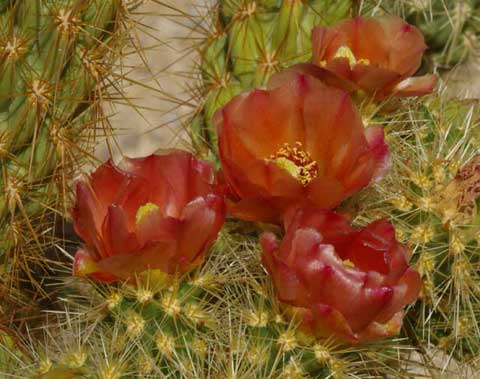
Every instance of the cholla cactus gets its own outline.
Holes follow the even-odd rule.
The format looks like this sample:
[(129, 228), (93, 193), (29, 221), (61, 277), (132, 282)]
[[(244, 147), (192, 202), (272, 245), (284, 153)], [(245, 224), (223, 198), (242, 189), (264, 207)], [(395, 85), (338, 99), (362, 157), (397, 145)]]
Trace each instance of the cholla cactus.
[(381, 217), (390, 217), (396, 228), (398, 238), (412, 246), (413, 258), (423, 279), (422, 300), (411, 312), (409, 317), (410, 331), (420, 343), (432, 343), (452, 354), (458, 359), (466, 360), (478, 354), (480, 335), (478, 324), (479, 311), (478, 242), (479, 228), (477, 210), (478, 186), (478, 151), (479, 111), (476, 102), (443, 100), (438, 96), (422, 104), (404, 103), (404, 110), (384, 121), (388, 132), (387, 138), (392, 150), (393, 164), (391, 174), (354, 203), (360, 212), (357, 221), (361, 223)]
[[(65, 1), (44, 0), (40, 1), (17, 0), (0, 2), (0, 142), (1, 170), (0, 185), (2, 192), (0, 199), (0, 255), (7, 272), (21, 276), (15, 271), (32, 271), (34, 264), (46, 264), (50, 259), (45, 257), (45, 249), (54, 244), (55, 229), (59, 227), (55, 220), (68, 209), (68, 189), (73, 173), (73, 166), (84, 160), (87, 144), (91, 142), (94, 130), (104, 121), (100, 102), (108, 85), (105, 80), (111, 72), (113, 60), (118, 58), (125, 35), (122, 24), (128, 5), (119, 0)], [(34, 278), (30, 273), (28, 282), (34, 282)]]

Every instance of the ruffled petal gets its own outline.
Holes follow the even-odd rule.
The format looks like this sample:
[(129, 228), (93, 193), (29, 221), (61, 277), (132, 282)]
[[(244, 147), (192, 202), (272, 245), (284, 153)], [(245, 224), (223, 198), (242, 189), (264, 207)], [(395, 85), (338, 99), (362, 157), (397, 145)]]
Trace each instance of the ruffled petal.
[(381, 93), (382, 89), (396, 83), (402, 79), (402, 75), (401, 74), (390, 69), (371, 65), (355, 64), (349, 78), (360, 88), (367, 92), (371, 92), (371, 93), (379, 91)]
[(183, 271), (188, 271), (186, 267), (197, 266), (203, 261), (206, 250), (212, 244), (224, 222), (226, 210), (223, 198), (215, 195), (209, 195), (195, 199), (188, 204), (184, 209), (181, 217), (182, 225), (179, 232), (178, 241), (178, 263)]
[(338, 311), (329, 305), (318, 303), (310, 307), (312, 313), (311, 320), (307, 320), (307, 325), (310, 324), (313, 328), (314, 334), (318, 337), (332, 337), (332, 336), (354, 343), (358, 342), (358, 339), (350, 327), (344, 316)]
[(144, 246), (150, 241), (160, 242), (161, 241), (176, 241), (179, 237), (179, 232), (181, 224), (181, 220), (171, 217), (165, 217), (159, 208), (150, 211), (138, 220), (136, 226), (136, 233), (140, 245)]
[[(279, 87), (273, 91), (255, 90), (246, 94), (240, 95), (235, 98), (219, 111), (218, 116), (214, 116), (220, 140), (220, 147), (224, 143), (223, 134), (223, 129), (233, 128), (232, 132), (236, 141), (246, 146), (249, 152), (258, 159), (265, 159), (280, 149), (284, 143), (298, 141), (303, 128), (299, 103), (301, 99), (300, 93), (304, 91), (302, 82), (291, 81), (287, 86)], [(236, 161), (240, 161), (242, 156), (236, 156), (241, 153), (232, 148), (224, 150), (237, 157)], [(231, 139), (229, 143), (236, 143)]]
[(168, 274), (175, 274), (178, 265), (174, 258), (176, 251), (176, 244), (173, 240), (168, 242), (154, 242), (150, 243), (141, 250), (133, 254), (123, 254), (114, 256), (100, 260), (97, 264), (100, 272), (112, 275), (123, 280), (131, 278), (144, 271), (158, 269)]
[(385, 15), (378, 18), (377, 22), (381, 25), (385, 35), (389, 42), (389, 56), (388, 67), (404, 76), (409, 76), (414, 74), (419, 68), (421, 64), (423, 54), (427, 47), (425, 43), (424, 38), (420, 31), (415, 27), (407, 23), (401, 17), (390, 15)]
[(389, 169), (391, 165), (391, 159), (388, 145), (385, 140), (384, 130), (380, 127), (368, 127), (365, 132), (366, 138), (371, 150), (375, 163), (375, 167), (373, 175), (373, 180), (377, 181), (381, 180)]
[(399, 333), (403, 323), (403, 312), (397, 312), (391, 319), (384, 323), (373, 322), (367, 326), (364, 330), (357, 334), (357, 342), (362, 343), (367, 342), (373, 340), (381, 339), (395, 336)]
[(115, 197), (124, 180), (130, 175), (126, 172), (122, 171), (119, 167), (115, 166), (112, 160), (110, 159), (91, 174), (91, 187), (95, 193), (96, 198), (99, 204), (105, 211), (108, 205), (115, 201)]
[(281, 256), (282, 252), (278, 251), (278, 243), (274, 233), (262, 233), (260, 240), (263, 252), (262, 257), (262, 262), (274, 281), (278, 294), (280, 300), (289, 303), (294, 303), (298, 306), (308, 306), (308, 291), (300, 282), (294, 272), (290, 269), (288, 265), (282, 261), (286, 258)]
[[(390, 287), (370, 288), (365, 288), (364, 283), (366, 279), (366, 274), (354, 268), (348, 268), (336, 255), (331, 245), (320, 245), (318, 249), (318, 256), (314, 258), (301, 257), (295, 266), (300, 267), (299, 276), (300, 280), (314, 297), (315, 301), (320, 301), (333, 307), (341, 313), (347, 319), (352, 330), (358, 330), (367, 325), (390, 301), (393, 295), (393, 291)], [(301, 263), (304, 259), (306, 263)]]
[(363, 271), (375, 271), (384, 275), (387, 275), (389, 271), (389, 253), (392, 247), (396, 244), (394, 228), (387, 220), (379, 220), (369, 225), (359, 232), (349, 247), (349, 254), (344, 258), (351, 260), (357, 268)]
[[(348, 224), (344, 218), (334, 212), (312, 208), (303, 208), (298, 206), (290, 208), (285, 214), (284, 219), (285, 229), (294, 231), (304, 229), (315, 230), (321, 235), (323, 244), (331, 245), (335, 247), (335, 251), (341, 259), (346, 259), (346, 251), (357, 234), (356, 230)], [(291, 249), (292, 242), (297, 233), (287, 233), (282, 243), (282, 249)]]
[(94, 247), (97, 257), (107, 256), (101, 234), (101, 227), (105, 214), (95, 195), (92, 191), (91, 186), (87, 183), (82, 181), (77, 183), (76, 190), (76, 203), (72, 211), (73, 224), (75, 232), (90, 246)]
[(73, 269), (73, 275), (81, 277), (84, 276), (89, 276), (97, 280), (109, 283), (116, 281), (118, 278), (111, 274), (103, 272), (101, 268), (97, 265), (96, 261), (92, 259), (91, 254), (87, 251), (83, 249), (79, 249), (76, 253), (74, 258)]
[(282, 85), (294, 79), (298, 75), (307, 75), (319, 80), (329, 86), (340, 89), (346, 92), (351, 93), (359, 89), (359, 87), (354, 83), (323, 67), (317, 66), (313, 64), (304, 63), (302, 64), (298, 64), (281, 71), (273, 75), (270, 79), (268, 85), (268, 89), (273, 89)]
[(383, 324), (393, 317), (393, 315), (402, 310), (407, 304), (411, 303), (417, 299), (422, 285), (421, 277), (418, 272), (412, 269), (407, 269), (405, 273), (395, 286), (393, 286), (393, 296), (389, 304), (376, 316), (375, 320)]

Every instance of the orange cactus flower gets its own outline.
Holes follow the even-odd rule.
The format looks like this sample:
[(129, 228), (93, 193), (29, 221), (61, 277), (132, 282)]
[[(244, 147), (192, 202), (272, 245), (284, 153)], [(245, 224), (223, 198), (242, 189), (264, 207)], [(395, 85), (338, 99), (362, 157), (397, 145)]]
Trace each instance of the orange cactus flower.
[(225, 208), (223, 192), (217, 183), (214, 170), (209, 164), (198, 160), (190, 153), (178, 151), (163, 155), (152, 155), (144, 158), (126, 159), (118, 167), (110, 160), (98, 168), (89, 178), (78, 183), (76, 189), (77, 194), (73, 217), (75, 231), (85, 242), (86, 246), (75, 254), (74, 274), (79, 276), (88, 275), (105, 282), (131, 278), (137, 273), (150, 269), (158, 269), (168, 274), (185, 273), (203, 262), (206, 250), (216, 237), (224, 222)]
[[(376, 18), (357, 17), (353, 19), (344, 20), (332, 27), (315, 27), (312, 33), (312, 60), (314, 64), (319, 66), (343, 81), (342, 89), (352, 87), (363, 90), (369, 93), (375, 93), (377, 97), (396, 96), (417, 96), (431, 93), (436, 83), (437, 77), (433, 75), (426, 75), (418, 77), (411, 77), (419, 69), (426, 46), (422, 34), (418, 29), (395, 16), (388, 15)], [(331, 80), (325, 72), (324, 77)]]
[(323, 208), (332, 208), (382, 174), (388, 166), (389, 155), (382, 128), (374, 127), (365, 129), (350, 96), (344, 91), (328, 86), (308, 75), (294, 74), (283, 80), (279, 86), (270, 90), (256, 90), (237, 96), (215, 114), (214, 120), (218, 133), (220, 158), (225, 180), (230, 190), (229, 211), (234, 215), (247, 221), (280, 222), (284, 211), (293, 204), (311, 205)]
[(396, 335), (401, 327), (404, 307), (417, 299), (421, 286), (421, 279), (419, 273), (408, 266), (409, 250), (396, 241), (394, 229), (388, 221), (380, 220), (360, 229), (352, 228), (346, 220), (334, 212), (322, 210), (296, 208), (288, 213), (285, 219), (286, 234), (280, 245), (273, 233), (262, 233), (263, 262), (272, 279), (280, 301), (292, 305), (303, 318), (303, 327), (318, 337), (334, 336), (342, 340), (354, 343)]

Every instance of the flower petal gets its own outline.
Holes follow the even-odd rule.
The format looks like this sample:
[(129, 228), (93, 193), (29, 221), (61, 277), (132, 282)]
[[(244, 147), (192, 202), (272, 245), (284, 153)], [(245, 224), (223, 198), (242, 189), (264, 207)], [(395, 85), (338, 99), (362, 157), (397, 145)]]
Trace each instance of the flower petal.
[(273, 233), (263, 233), (260, 237), (260, 242), (263, 250), (262, 259), (266, 269), (272, 277), (278, 292), (279, 300), (289, 303), (294, 302), (296, 306), (308, 306), (308, 290), (302, 285), (295, 274), (284, 261), (287, 257), (283, 257), (283, 252), (278, 250), (278, 245), (276, 237)]
[(331, 59), (341, 46), (346, 44), (347, 42), (344, 34), (339, 32), (338, 29), (320, 26), (313, 28), (311, 37), (312, 39), (312, 62), (316, 64), (316, 65), (320, 65), (330, 59)]
[[(301, 97), (297, 94), (302, 91), (302, 83), (294, 81), (273, 91), (255, 90), (243, 95), (239, 95), (226, 105), (214, 118), (218, 133), (221, 139), (225, 129), (235, 128), (235, 138), (246, 147), (258, 160), (267, 158), (278, 150), (287, 142), (294, 142), (301, 139), (302, 122), (299, 104)], [(235, 157), (237, 153), (233, 149), (229, 151)]]
[(312, 314), (312, 319), (309, 323), (314, 327), (314, 332), (317, 337), (328, 337), (335, 336), (353, 343), (357, 343), (357, 338), (343, 315), (338, 311), (332, 307), (325, 304), (317, 303), (310, 307)]
[[(279, 222), (271, 218), (295, 204), (332, 208), (368, 184), (381, 164), (386, 164), (385, 147), (380, 138), (373, 138), (370, 145), (360, 116), (347, 92), (329, 86), (303, 72), (300, 66), (298, 71), (292, 70), (287, 74), (278, 76), (271, 84), (273, 89), (269, 91), (256, 90), (236, 97), (215, 115), (215, 122), (218, 131), (220, 156), (224, 177), (232, 191), (231, 200), (240, 202), (238, 206), (230, 207), (237, 217), (247, 217), (250, 221)], [(302, 181), (289, 170), (277, 162), (278, 154), (283, 154), (281, 158), (300, 170), (308, 170), (308, 181)], [(256, 219), (254, 206), (264, 200), (264, 206), (260, 204)], [(300, 167), (298, 162), (309, 162)], [(307, 71), (312, 66), (305, 66)]]
[(75, 232), (90, 246), (94, 248), (96, 253), (99, 257), (107, 255), (104, 244), (101, 237), (101, 225), (105, 215), (91, 188), (88, 183), (82, 181), (77, 183), (76, 190), (76, 203), (72, 211), (73, 224)]
[(420, 31), (415, 27), (407, 23), (401, 17), (390, 15), (385, 15), (378, 18), (377, 22), (381, 24), (386, 38), (389, 42), (389, 58), (388, 67), (393, 70), (399, 73), (404, 77), (412, 75), (417, 71), (421, 64), (423, 54), (427, 47), (425, 43), (424, 38)]
[(389, 270), (389, 252), (395, 243), (396, 245), (394, 228), (387, 220), (378, 220), (360, 231), (354, 239), (349, 247), (350, 254), (344, 258), (349, 259), (362, 271), (375, 271), (387, 276)]
[(175, 256), (176, 248), (176, 243), (172, 242), (165, 242), (153, 242), (134, 254), (121, 254), (100, 260), (97, 264), (100, 272), (112, 275), (121, 279), (129, 279), (144, 271), (158, 269), (166, 273), (171, 274), (175, 274), (175, 268), (179, 265), (171, 258)]
[(392, 91), (396, 96), (400, 97), (417, 96), (421, 96), (432, 93), (437, 82), (438, 78), (436, 75), (429, 74), (422, 76), (416, 77), (412, 77), (405, 79), (399, 83), (395, 85)]
[(204, 197), (199, 197), (188, 204), (184, 209), (181, 217), (182, 225), (179, 231), (178, 242), (178, 262), (183, 271), (187, 271), (185, 267), (198, 265), (203, 262), (204, 256), (207, 249), (213, 242), (223, 224), (226, 212), (223, 198), (212, 194)]
[(409, 268), (395, 286), (393, 286), (393, 296), (388, 306), (383, 309), (381, 313), (376, 316), (375, 320), (381, 323), (385, 323), (394, 316), (393, 315), (400, 311), (408, 304), (416, 300), (422, 286), (421, 278), (418, 272)]
[[(159, 155), (152, 155), (143, 158), (129, 159), (124, 159), (121, 163), (123, 168), (129, 172), (143, 179), (143, 186), (148, 188), (149, 191), (147, 197), (142, 198), (142, 205), (148, 202), (152, 202), (161, 208), (165, 216), (178, 217), (184, 206), (196, 196), (200, 196), (209, 193), (212, 187), (215, 183), (215, 177), (213, 169), (211, 165), (205, 162), (198, 160), (190, 153), (182, 151), (172, 151), (167, 154)], [(138, 201), (134, 204), (138, 208)], [(163, 206), (168, 204), (168, 208)]]
[(128, 229), (127, 220), (124, 209), (116, 205), (110, 205), (108, 208), (107, 213), (102, 226), (102, 235), (108, 257), (119, 254), (133, 252), (138, 250), (139, 246), (135, 232)]
[(113, 161), (110, 159), (94, 171), (91, 175), (91, 188), (94, 190), (96, 198), (101, 207), (106, 211), (107, 206), (115, 201), (115, 197), (124, 180), (130, 175), (123, 171), (118, 167), (114, 165)]
[(254, 197), (248, 198), (237, 201), (231, 201), (227, 200), (227, 205), (229, 214), (235, 215), (237, 218), (248, 221), (255, 221), (262, 220), (266, 222), (276, 223), (278, 219), (280, 219), (285, 210), (283, 207), (279, 207), (279, 204), (283, 204), (288, 205), (280, 198), (269, 198)]
[(273, 89), (282, 85), (292, 80), (298, 75), (307, 75), (317, 79), (331, 87), (337, 88), (350, 93), (356, 91), (359, 87), (354, 83), (345, 79), (333, 72), (313, 64), (303, 63), (305, 64), (298, 64), (288, 68), (273, 75), (269, 81), (268, 86), (269, 89)]
[(368, 92), (375, 92), (379, 91), (381, 94), (381, 89), (396, 83), (402, 79), (402, 75), (387, 68), (378, 67), (371, 65), (356, 64), (354, 67), (350, 76), (352, 81), (359, 87)]
[(160, 209), (154, 209), (150, 211), (137, 222), (136, 229), (136, 233), (140, 245), (143, 246), (150, 241), (160, 242), (161, 241), (176, 241), (179, 237), (179, 230), (181, 225), (181, 221), (172, 217), (165, 217)]
[[(355, 229), (351, 227), (345, 219), (336, 213), (328, 211), (311, 208), (304, 208), (298, 207), (296, 208), (291, 208), (284, 218), (285, 222), (285, 229), (290, 230), (312, 229), (318, 231), (322, 238), (322, 243), (335, 246), (335, 251), (341, 259), (347, 259), (348, 254), (346, 251), (350, 246), (357, 233)], [(291, 248), (293, 239), (297, 233), (287, 233), (283, 241), (282, 245), (286, 249)]]
[(361, 343), (376, 339), (392, 337), (399, 333), (403, 323), (403, 312), (397, 312), (391, 319), (384, 323), (373, 322), (367, 326), (364, 330), (357, 334), (358, 342)]
[(82, 276), (89, 276), (97, 280), (109, 283), (117, 280), (118, 278), (116, 276), (106, 273), (102, 272), (101, 268), (97, 264), (91, 257), (90, 253), (83, 249), (79, 249), (76, 253), (74, 258), (73, 269), (73, 275), (81, 277)]
[(365, 132), (365, 135), (372, 152), (375, 162), (375, 167), (373, 177), (375, 181), (381, 180), (389, 169), (391, 165), (391, 160), (388, 146), (385, 140), (384, 132), (383, 128), (379, 127), (368, 127)]

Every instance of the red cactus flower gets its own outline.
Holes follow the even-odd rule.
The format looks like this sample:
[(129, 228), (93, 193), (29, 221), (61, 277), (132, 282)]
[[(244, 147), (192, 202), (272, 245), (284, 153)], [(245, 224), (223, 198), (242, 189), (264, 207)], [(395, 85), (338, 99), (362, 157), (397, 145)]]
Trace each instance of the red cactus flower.
[(402, 323), (403, 307), (417, 299), (421, 285), (420, 274), (408, 266), (409, 250), (396, 241), (393, 227), (387, 220), (380, 220), (360, 229), (352, 228), (345, 219), (333, 212), (322, 210), (296, 209), (287, 215), (285, 223), (286, 234), (280, 245), (273, 233), (264, 233), (261, 237), (264, 265), (271, 276), (280, 300), (293, 306), (303, 315), (303, 326), (318, 337), (335, 336), (340, 339), (355, 343), (391, 336), (398, 333)]
[(419, 30), (405, 22), (399, 17), (389, 15), (376, 18), (357, 17), (353, 19), (344, 20), (332, 27), (316, 27), (312, 32), (313, 63), (321, 67), (343, 81), (342, 88), (354, 87), (370, 93), (374, 93), (379, 97), (384, 97), (392, 94), (396, 96), (417, 96), (431, 93), (435, 85), (437, 79), (435, 75), (428, 75), (417, 77), (411, 77), (420, 67), (423, 54), (426, 48), (424, 38)]
[(384, 141), (383, 130), (375, 127), (365, 129), (354, 105), (347, 92), (328, 86), (308, 75), (295, 74), (282, 82), (278, 87), (271, 90), (256, 90), (237, 96), (215, 114), (214, 120), (218, 133), (220, 157), (224, 176), (231, 193), (230, 212), (240, 218), (251, 221), (280, 222), (284, 211), (293, 204), (312, 205), (323, 208), (332, 208), (382, 174), (388, 165), (388, 149)]
[(88, 180), (77, 183), (77, 198), (73, 213), (74, 227), (76, 232), (86, 242), (86, 247), (75, 254), (74, 275), (88, 275), (106, 282), (130, 278), (136, 273), (150, 269), (158, 269), (168, 274), (183, 273), (197, 266), (203, 261), (205, 252), (216, 236), (224, 222), (225, 214), (224, 198), (217, 184), (214, 171), (209, 164), (198, 160), (190, 153), (178, 151), (163, 155), (152, 155), (144, 158), (126, 159), (117, 167), (112, 161), (108, 161), (97, 169)]

